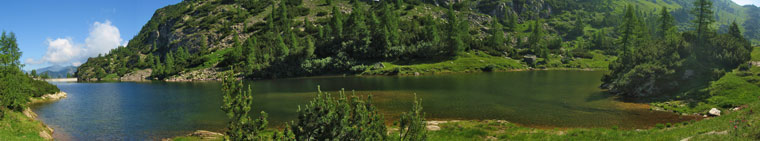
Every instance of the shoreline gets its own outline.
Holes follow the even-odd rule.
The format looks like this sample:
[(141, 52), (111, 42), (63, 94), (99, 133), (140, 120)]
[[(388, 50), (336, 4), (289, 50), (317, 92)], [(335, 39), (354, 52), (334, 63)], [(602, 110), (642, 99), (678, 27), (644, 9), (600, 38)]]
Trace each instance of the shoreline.
[[(608, 69), (598, 68), (576, 68), (558, 67), (553, 68), (538, 68), (516, 69), (495, 70), (491, 71), (454, 71), (432, 72), (424, 72), (408, 74), (370, 74), (366, 73), (350, 74), (330, 74), (307, 76), (292, 77), (278, 78), (267, 78), (245, 79), (238, 77), (238, 79), (249, 80), (266, 80), (289, 79), (316, 78), (323, 78), (346, 77), (389, 77), (400, 76), (404, 77), (409, 76), (428, 76), (435, 75), (458, 74), (471, 74), (478, 73), (501, 72), (515, 72), (538, 71), (605, 71)], [(184, 79), (180, 80), (176, 79), (164, 80), (154, 80), (150, 79), (138, 80), (89, 80), (67, 81), (62, 82), (149, 82), (153, 81), (166, 82), (220, 82), (222, 79), (211, 79), (203, 78), (201, 79)]]
[[(37, 114), (30, 109), (32, 108), (27, 107), (22, 113), (27, 117), (40, 123), (44, 130), (40, 131), (39, 131), (38, 135), (46, 140), (54, 140), (53, 136), (54, 130), (54, 129), (49, 126), (39, 119)], [(67, 93), (66, 93), (62, 91), (56, 93), (50, 94), (46, 94), (38, 98), (33, 97), (28, 99), (31, 101), (26, 104), (28, 105), (40, 104), (43, 103), (54, 102), (67, 97)]]

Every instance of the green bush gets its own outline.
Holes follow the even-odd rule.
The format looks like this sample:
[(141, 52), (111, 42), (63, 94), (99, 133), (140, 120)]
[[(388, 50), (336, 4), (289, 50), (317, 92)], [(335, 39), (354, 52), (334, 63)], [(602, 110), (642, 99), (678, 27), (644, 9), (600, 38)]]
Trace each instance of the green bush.
[(298, 121), (291, 125), (290, 130), (294, 133), (296, 140), (385, 140), (387, 136), (387, 132), (383, 117), (369, 101), (371, 101), (371, 95), (365, 100), (360, 99), (357, 95), (346, 96), (343, 90), (340, 91), (337, 99), (333, 98), (330, 93), (323, 93), (320, 89), (317, 96), (303, 108), (299, 107), (298, 112)]
[(257, 119), (250, 119), (249, 112), (253, 103), (252, 92), (249, 85), (247, 90), (243, 88), (242, 81), (236, 80), (232, 73), (228, 73), (223, 82), (223, 89), (222, 87), (224, 104), (221, 108), (227, 115), (230, 120), (228, 126), (228, 130), (226, 133), (230, 140), (238, 141), (241, 140), (263, 140), (261, 133), (266, 127), (268, 123), (266, 119), (267, 115), (265, 112), (261, 111), (261, 116)]

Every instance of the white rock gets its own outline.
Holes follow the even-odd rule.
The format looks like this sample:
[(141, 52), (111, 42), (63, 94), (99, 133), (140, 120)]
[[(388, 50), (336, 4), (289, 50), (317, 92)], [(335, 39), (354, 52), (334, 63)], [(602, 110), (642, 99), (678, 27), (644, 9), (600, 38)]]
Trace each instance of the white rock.
[(721, 111), (716, 108), (712, 108), (708, 113), (710, 114), (708, 115), (715, 116), (720, 116)]

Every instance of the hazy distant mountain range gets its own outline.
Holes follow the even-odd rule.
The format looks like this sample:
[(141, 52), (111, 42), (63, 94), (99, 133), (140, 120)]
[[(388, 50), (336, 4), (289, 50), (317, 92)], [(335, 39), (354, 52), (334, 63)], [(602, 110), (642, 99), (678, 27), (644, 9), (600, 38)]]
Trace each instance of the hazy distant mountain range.
[[(67, 76), (67, 74), (71, 74), (71, 75), (75, 74), (77, 67), (75, 66), (66, 66), (55, 65), (47, 67), (44, 68), (36, 69), (37, 74), (40, 75), (45, 73), (46, 71), (50, 77), (53, 78), (62, 78)], [(30, 70), (31, 71), (26, 71), (28, 72), (32, 71)]]

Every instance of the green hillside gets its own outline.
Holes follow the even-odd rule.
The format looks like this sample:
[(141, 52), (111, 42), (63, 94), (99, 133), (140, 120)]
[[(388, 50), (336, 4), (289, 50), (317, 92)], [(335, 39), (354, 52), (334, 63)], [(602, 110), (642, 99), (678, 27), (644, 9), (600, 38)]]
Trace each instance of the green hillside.
[[(187, 0), (158, 10), (151, 19), (126, 47), (120, 47), (105, 55), (91, 58), (78, 68), (76, 75), (80, 80), (125, 79), (144, 79), (142, 74), (149, 74), (148, 79), (179, 80), (218, 79), (218, 72), (233, 70), (239, 73), (239, 77), (254, 78), (275, 78), (333, 74), (398, 74), (411, 68), (419, 72), (500, 71), (535, 68), (586, 68), (607, 69), (606, 65), (616, 58), (619, 47), (620, 29), (626, 5), (631, 5), (636, 8), (636, 12), (652, 35), (658, 34), (656, 21), (662, 8), (666, 7), (675, 18), (679, 31), (693, 31), (691, 12), (694, 6), (692, 0), (581, 0), (577, 1), (555, 0), (470, 0), (460, 1), (432, 0), (362, 1), (328, 0), (287, 0), (283, 1), (267, 0)], [(750, 6), (740, 6), (728, 0), (713, 0), (716, 22), (711, 27), (721, 33), (726, 33), (731, 22), (739, 23), (745, 36), (754, 41), (760, 40), (760, 23), (759, 15), (760, 9)], [(482, 65), (462, 67), (457, 66), (426, 69), (425, 64), (433, 64), (459, 60), (476, 60), (472, 57), (498, 58), (496, 60), (480, 60)], [(525, 59), (526, 56), (537, 56), (537, 59)]]

